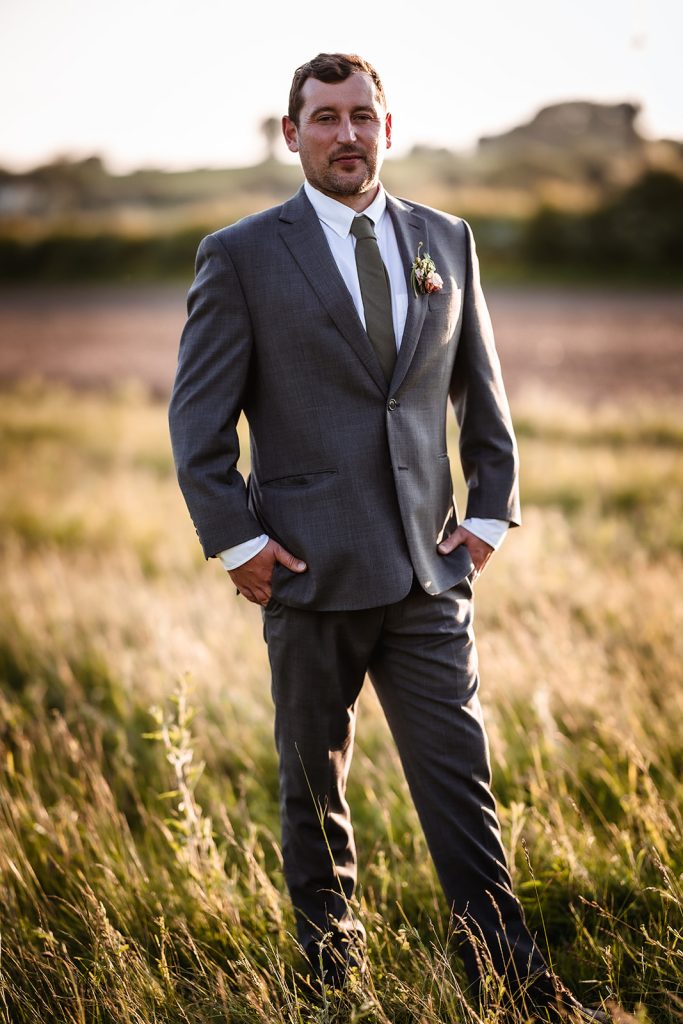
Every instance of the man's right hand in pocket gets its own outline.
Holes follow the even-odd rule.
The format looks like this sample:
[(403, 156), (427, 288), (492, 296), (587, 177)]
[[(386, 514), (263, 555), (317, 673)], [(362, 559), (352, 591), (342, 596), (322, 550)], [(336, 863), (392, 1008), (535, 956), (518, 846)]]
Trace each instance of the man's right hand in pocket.
[(229, 572), (230, 577), (240, 594), (252, 602), (265, 607), (272, 595), (272, 578), (274, 566), (278, 562), (292, 572), (301, 573), (306, 571), (308, 565), (287, 551), (271, 538), (263, 549), (245, 563)]

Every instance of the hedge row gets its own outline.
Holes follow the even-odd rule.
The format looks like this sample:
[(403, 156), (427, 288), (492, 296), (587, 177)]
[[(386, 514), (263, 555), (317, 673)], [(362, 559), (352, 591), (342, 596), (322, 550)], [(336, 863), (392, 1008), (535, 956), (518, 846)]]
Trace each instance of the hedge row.
[[(547, 208), (522, 222), (498, 218), (473, 220), (481, 261), (491, 260), (499, 268), (582, 272), (582, 268), (592, 278), (642, 270), (651, 278), (659, 273), (679, 280), (683, 271), (683, 181), (664, 172), (651, 172), (595, 212), (578, 215)], [(208, 228), (198, 227), (175, 234), (135, 238), (114, 234), (92, 236), (54, 235), (29, 243), (0, 237), (0, 279), (7, 282), (124, 280), (137, 281), (191, 278), (197, 244)]]

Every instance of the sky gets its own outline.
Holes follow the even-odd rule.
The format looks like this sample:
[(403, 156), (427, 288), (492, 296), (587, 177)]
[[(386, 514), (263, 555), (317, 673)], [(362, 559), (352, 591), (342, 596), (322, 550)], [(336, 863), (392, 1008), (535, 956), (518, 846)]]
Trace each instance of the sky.
[(60, 155), (77, 158), (98, 153), (118, 173), (144, 166), (174, 169), (251, 164), (265, 155), (259, 125), (265, 117), (284, 114), (293, 69), (321, 51), (358, 52), (376, 66), (383, 80), (394, 125), (394, 152), (399, 155), (417, 143), (460, 149), (473, 147), (478, 137), (503, 131), (532, 117), (541, 106), (572, 98), (607, 102), (634, 101), (643, 105), (641, 130), (650, 137), (683, 138), (683, 113), (680, 48), (683, 31), (682, 0), (456, 0), (410, 3), (406, 0), (326, 1), (250, 0), (63, 0), (0, 0), (0, 94), (3, 98), (0, 134), (0, 165), (17, 171)]

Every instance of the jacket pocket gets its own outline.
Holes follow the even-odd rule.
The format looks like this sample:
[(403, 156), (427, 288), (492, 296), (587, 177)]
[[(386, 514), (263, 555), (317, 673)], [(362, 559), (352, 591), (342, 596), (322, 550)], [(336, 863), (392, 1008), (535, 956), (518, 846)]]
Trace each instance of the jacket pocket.
[(265, 487), (286, 489), (311, 487), (324, 482), (338, 474), (336, 469), (298, 473), (294, 475), (290, 475), (273, 478), (259, 482), (261, 487)]

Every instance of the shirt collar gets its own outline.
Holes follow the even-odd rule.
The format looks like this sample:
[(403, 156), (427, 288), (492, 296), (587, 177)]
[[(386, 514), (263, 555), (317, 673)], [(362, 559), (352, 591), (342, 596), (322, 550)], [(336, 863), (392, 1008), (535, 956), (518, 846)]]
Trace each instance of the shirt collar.
[[(306, 180), (304, 184), (304, 190), (319, 219), (342, 238), (346, 238), (350, 231), (351, 224), (356, 214), (353, 209), (325, 195), (316, 189)], [(380, 182), (377, 195), (373, 201), (362, 213), (373, 221), (376, 229), (386, 210), (386, 194)]]

